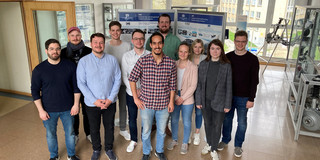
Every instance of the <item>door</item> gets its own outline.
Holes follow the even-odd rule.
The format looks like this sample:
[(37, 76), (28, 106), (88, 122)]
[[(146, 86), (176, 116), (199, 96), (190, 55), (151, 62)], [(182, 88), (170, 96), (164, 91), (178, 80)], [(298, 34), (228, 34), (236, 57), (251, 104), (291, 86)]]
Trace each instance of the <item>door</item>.
[(28, 50), (30, 65), (31, 70), (41, 62), (47, 58), (45, 53), (45, 49), (44, 44), (47, 39), (52, 38), (59, 40), (62, 46), (66, 45), (68, 41), (67, 36), (67, 29), (71, 27), (76, 26), (75, 6), (75, 2), (55, 2), (37, 1), (35, 2), (22, 2), (24, 18), (25, 20), (25, 29), (26, 33)]

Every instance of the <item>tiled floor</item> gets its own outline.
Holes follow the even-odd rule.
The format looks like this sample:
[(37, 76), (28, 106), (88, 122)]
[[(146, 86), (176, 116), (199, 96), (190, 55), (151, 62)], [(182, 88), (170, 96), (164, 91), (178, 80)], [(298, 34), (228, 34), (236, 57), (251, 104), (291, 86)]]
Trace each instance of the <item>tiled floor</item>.
[[(282, 160), (313, 160), (320, 159), (320, 139), (306, 136), (300, 136), (298, 141), (293, 140), (294, 134), (290, 116), (286, 104), (289, 86), (285, 79), (283, 68), (277, 67), (268, 67), (263, 77), (261, 78), (254, 108), (249, 111), (248, 122), (248, 127), (246, 136), (246, 140), (243, 146), (244, 152), (242, 158), (235, 158), (233, 155), (233, 141), (229, 144), (227, 148), (219, 153), (221, 160)], [(22, 107), (1, 117), (0, 118), (0, 160), (38, 160), (49, 159), (49, 153), (47, 149), (45, 134), (45, 130), (41, 121), (38, 116), (38, 112), (32, 102), (30, 102)], [(119, 128), (115, 127), (115, 133), (114, 150), (120, 160), (137, 160), (141, 159), (142, 153), (142, 145), (139, 141), (137, 148), (131, 153), (126, 153), (126, 147), (130, 143), (119, 135)], [(172, 151), (164, 150), (169, 160), (211, 160), (209, 155), (201, 156), (201, 150), (205, 144), (202, 140), (200, 146), (190, 145), (188, 154), (182, 156), (179, 152), (181, 144)], [(81, 127), (80, 139), (76, 148), (77, 152), (81, 159), (90, 159), (92, 151), (91, 145), (86, 139)], [(64, 142), (64, 135), (61, 123), (58, 124), (59, 149), (59, 153), (62, 159), (66, 159), (66, 148)], [(3, 103), (0, 98), (1, 109), (8, 105), (12, 106), (20, 104), (14, 102), (20, 101), (17, 99), (11, 99), (11, 103)], [(155, 133), (152, 133), (152, 143), (155, 147)], [(182, 131), (180, 126), (179, 139), (179, 143), (181, 143)], [(172, 140), (167, 136), (165, 144)], [(107, 159), (104, 153), (100, 159)], [(201, 135), (203, 137), (204, 130), (202, 126)], [(151, 156), (151, 160), (156, 160), (155, 156)]]

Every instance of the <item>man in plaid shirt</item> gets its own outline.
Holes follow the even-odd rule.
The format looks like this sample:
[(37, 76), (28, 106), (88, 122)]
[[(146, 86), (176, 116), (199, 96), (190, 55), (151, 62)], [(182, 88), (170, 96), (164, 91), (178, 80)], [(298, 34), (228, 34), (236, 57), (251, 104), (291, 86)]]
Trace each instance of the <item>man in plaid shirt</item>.
[[(163, 53), (162, 49), (164, 45), (164, 37), (160, 33), (156, 32), (150, 38), (150, 46), (152, 49), (152, 53), (145, 56), (139, 59), (133, 69), (130, 75), (129, 79), (133, 97), (135, 103), (140, 110), (141, 117), (143, 130), (142, 133), (143, 151), (143, 155), (142, 160), (147, 160), (150, 158), (151, 146), (150, 135), (154, 116), (156, 120), (157, 130), (156, 138), (157, 136), (156, 150), (155, 155), (161, 160), (166, 160), (163, 149), (165, 136), (165, 130), (170, 111), (171, 113), (174, 109), (174, 98), (176, 87), (177, 72), (176, 68), (175, 61), (167, 56)], [(136, 83), (140, 78), (141, 90), (138, 96), (136, 87)]]

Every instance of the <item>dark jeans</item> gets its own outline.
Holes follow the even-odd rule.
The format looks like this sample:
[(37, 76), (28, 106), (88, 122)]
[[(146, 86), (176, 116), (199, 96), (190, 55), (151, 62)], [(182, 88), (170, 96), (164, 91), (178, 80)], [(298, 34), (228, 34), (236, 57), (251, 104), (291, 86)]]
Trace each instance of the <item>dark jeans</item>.
[(138, 109), (135, 103), (134, 102), (133, 96), (131, 96), (128, 94), (126, 94), (126, 103), (128, 108), (129, 122), (129, 126), (131, 138), (131, 140), (137, 142), (137, 119)]
[[(89, 122), (86, 110), (85, 107), (86, 109), (86, 104), (84, 102), (84, 97), (85, 96), (81, 95), (80, 100), (82, 111), (83, 117), (83, 121), (84, 131), (86, 135), (86, 136), (90, 135), (90, 129)], [(75, 135), (79, 135), (79, 129), (80, 121), (79, 114), (78, 114), (74, 116), (74, 124), (73, 124)]]
[(234, 115), (235, 109), (237, 109), (237, 115), (238, 119), (237, 120), (238, 124), (236, 133), (235, 137), (235, 141), (234, 146), (237, 147), (242, 147), (242, 145), (245, 139), (245, 135), (247, 127), (247, 115), (248, 109), (246, 108), (246, 104), (248, 100), (248, 97), (243, 97), (233, 96), (232, 105), (232, 107), (230, 111), (226, 114), (225, 119), (223, 123), (223, 127), (222, 134), (223, 136), (222, 141), (227, 144), (228, 143), (231, 141), (231, 136), (233, 119)]
[(113, 146), (114, 136), (114, 121), (116, 109), (116, 103), (112, 103), (107, 109), (102, 109), (102, 110), (98, 107), (86, 107), (88, 117), (90, 126), (90, 130), (92, 141), (93, 150), (96, 151), (101, 151), (101, 139), (100, 135), (101, 117), (103, 122), (104, 127), (105, 145), (105, 151), (112, 150)]
[(212, 151), (216, 150), (221, 136), (221, 132), (222, 126), (224, 120), (225, 114), (224, 112), (219, 112), (212, 109), (210, 105), (210, 101), (206, 100), (206, 107), (204, 108), (202, 108), (202, 113), (204, 120), (205, 131), (207, 140), (207, 142), (211, 147), (211, 151)]

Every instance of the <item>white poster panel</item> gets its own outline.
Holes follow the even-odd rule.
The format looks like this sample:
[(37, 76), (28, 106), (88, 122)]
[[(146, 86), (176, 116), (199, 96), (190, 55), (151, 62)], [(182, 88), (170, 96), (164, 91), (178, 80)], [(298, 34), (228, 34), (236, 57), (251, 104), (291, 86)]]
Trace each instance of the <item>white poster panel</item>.
[(225, 13), (209, 12), (201, 12), (191, 11), (179, 10), (177, 13), (177, 34), (175, 34), (179, 37), (181, 41), (185, 41), (190, 44), (196, 39), (201, 39), (204, 43), (205, 45), (205, 49), (207, 49), (207, 46), (211, 40), (216, 39), (220, 39), (223, 43), (224, 41), (225, 27)]
[(121, 39), (130, 43), (131, 43), (131, 36), (132, 32), (136, 29), (140, 29), (144, 31), (146, 34), (145, 36), (146, 40), (155, 32), (159, 31), (158, 26), (158, 19), (160, 15), (165, 13), (169, 15), (171, 19), (171, 32), (174, 31), (175, 11), (173, 10), (137, 10), (133, 9), (135, 10), (119, 10), (118, 13), (118, 21), (121, 23), (123, 32), (122, 31)]

